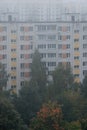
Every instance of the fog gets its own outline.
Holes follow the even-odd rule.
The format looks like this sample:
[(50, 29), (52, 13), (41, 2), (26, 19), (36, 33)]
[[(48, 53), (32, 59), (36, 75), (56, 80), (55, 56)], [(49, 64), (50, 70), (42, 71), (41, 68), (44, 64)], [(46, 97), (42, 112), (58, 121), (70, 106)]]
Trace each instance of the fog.
[(58, 3), (63, 3), (61, 4), (67, 3), (72, 5), (73, 3), (76, 7), (76, 4), (78, 7), (78, 4), (84, 4), (84, 6), (87, 2), (87, 0), (0, 0), (0, 6), (5, 5), (6, 4), (10, 6), (10, 5), (15, 6), (16, 5), (20, 5), (30, 3), (38, 3), (36, 4), (41, 3), (54, 3), (55, 5), (56, 1)]
[[(46, 15), (50, 14), (50, 17), (54, 15), (57, 15), (57, 17), (60, 13), (60, 15), (66, 12), (67, 14), (67, 12), (70, 13), (83, 13), (81, 14), (87, 13), (87, 0), (0, 0), (0, 11), (1, 11), (0, 13), (4, 12), (3, 11), (5, 12), (9, 10), (11, 12), (15, 12), (19, 13), (19, 16), (23, 18), (24, 20), (26, 16), (27, 20), (29, 16), (34, 18), (35, 17), (39, 15), (41, 16), (42, 14), (45, 18)], [(38, 11), (41, 12), (42, 13), (37, 13)], [(53, 14), (51, 13), (54, 12)], [(49, 12), (48, 10), (49, 8)], [(40, 8), (40, 11), (39, 10)]]
[(14, 3), (12, 4), (17, 3), (21, 3), (19, 4), (23, 3), (36, 2), (56, 2), (54, 1), (63, 2), (73, 2), (77, 3), (80, 2), (78, 3), (82, 2), (86, 2), (87, 4), (87, 0), (2, 0), (4, 1), (0, 1), (0, 3), (3, 3), (1, 4), (6, 3)]

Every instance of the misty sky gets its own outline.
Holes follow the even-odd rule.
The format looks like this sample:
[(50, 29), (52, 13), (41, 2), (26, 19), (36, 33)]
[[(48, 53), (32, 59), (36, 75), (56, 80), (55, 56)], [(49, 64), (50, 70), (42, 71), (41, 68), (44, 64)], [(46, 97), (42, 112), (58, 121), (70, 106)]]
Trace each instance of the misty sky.
[[(24, 3), (22, 2), (26, 3), (24, 2), (29, 2), (32, 1), (30, 2), (34, 1), (32, 2), (37, 1), (45, 1), (43, 0), (0, 0), (0, 3)], [(63, 1), (70, 2), (74, 1), (75, 2), (85, 1), (86, 3), (87, 0), (64, 0)], [(53, 0), (44, 0), (47, 1), (51, 1)], [(63, 0), (57, 0), (61, 2)], [(54, 2), (54, 0), (52, 1)]]
[[(60, 2), (60, 3), (64, 3), (64, 2), (66, 3), (67, 2), (72, 5), (72, 2), (74, 5), (79, 6), (80, 2), (82, 6), (84, 4), (85, 6), (86, 4), (84, 4), (84, 3), (87, 3), (87, 0), (0, 0), (0, 7), (4, 7), (4, 5), (7, 6), (8, 9), (9, 7), (13, 7), (13, 8), (16, 7), (18, 5), (18, 6), (21, 6), (21, 3), (22, 5), (31, 2), (31, 3), (39, 3), (39, 2), (42, 3), (42, 2), (46, 2), (47, 4), (49, 1), (50, 3), (55, 3), (55, 1)], [(10, 6), (10, 4), (12, 5)], [(82, 2), (82, 3), (81, 2)], [(82, 3), (83, 3), (83, 4)]]

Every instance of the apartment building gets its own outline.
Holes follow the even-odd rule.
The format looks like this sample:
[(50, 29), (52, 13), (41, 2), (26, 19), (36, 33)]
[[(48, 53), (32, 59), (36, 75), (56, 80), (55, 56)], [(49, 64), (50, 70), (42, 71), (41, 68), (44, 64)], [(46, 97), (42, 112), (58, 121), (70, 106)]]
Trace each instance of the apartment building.
[(7, 18), (9, 18), (2, 21), (1, 19), (0, 24), (0, 61), (4, 66), (8, 74), (10, 74), (10, 77), (7, 85), (7, 89), (14, 89), (17, 93), (19, 89), (24, 85), (25, 81), (29, 81), (30, 75), (30, 66), (32, 63), (32, 54), (34, 53), (35, 49), (38, 49), (41, 55), (43, 64), (45, 65), (47, 69), (47, 73), (50, 75), (57, 65), (60, 64), (71, 65), (75, 79), (78, 82), (82, 82), (82, 81), (84, 77), (87, 73), (87, 20), (84, 21), (79, 18), (79, 20), (77, 19), (77, 15), (73, 14), (69, 14), (67, 20), (62, 19), (58, 21), (32, 22), (20, 21), (14, 18), (15, 15), (9, 14), (8, 14)]

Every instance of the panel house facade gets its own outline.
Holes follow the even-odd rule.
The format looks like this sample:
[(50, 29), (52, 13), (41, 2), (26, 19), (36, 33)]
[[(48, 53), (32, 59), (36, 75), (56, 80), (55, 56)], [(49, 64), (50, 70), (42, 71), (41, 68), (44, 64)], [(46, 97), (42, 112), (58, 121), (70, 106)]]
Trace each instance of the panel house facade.
[(71, 65), (75, 79), (78, 82), (82, 82), (82, 81), (84, 77), (87, 73), (87, 21), (79, 20), (80, 21), (73, 19), (70, 15), (70, 19), (66, 20), (55, 21), (35, 22), (18, 21), (8, 17), (8, 19), (4, 21), (0, 21), (0, 62), (4, 65), (7, 72), (10, 76), (7, 86), (7, 89), (14, 89), (17, 93), (19, 89), (23, 86), (25, 81), (29, 81), (30, 75), (30, 66), (32, 63), (32, 54), (34, 53), (35, 49), (38, 49), (41, 55), (42, 61), (46, 67), (47, 69), (47, 73), (50, 75), (57, 65), (60, 64)]

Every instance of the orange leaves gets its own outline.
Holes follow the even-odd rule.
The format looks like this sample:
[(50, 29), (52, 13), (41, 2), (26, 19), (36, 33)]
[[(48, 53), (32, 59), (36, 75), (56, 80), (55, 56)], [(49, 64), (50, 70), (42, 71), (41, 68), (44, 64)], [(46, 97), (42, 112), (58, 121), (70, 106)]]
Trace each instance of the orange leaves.
[[(40, 110), (37, 114), (37, 115), (34, 121), (39, 123), (35, 123), (39, 125), (37, 126), (32, 127), (36, 129), (32, 129), (34, 130), (37, 130), (38, 127), (38, 130), (41, 129), (42, 130), (46, 130), (44, 129), (49, 130), (61, 130), (60, 126), (62, 117), (62, 112), (60, 107), (57, 103), (53, 102), (49, 102), (45, 104), (44, 104)], [(35, 124), (34, 122), (33, 124)]]
[(48, 104), (44, 104), (43, 106), (37, 114), (37, 117), (44, 119), (50, 117), (51, 118), (55, 117), (54, 118), (58, 117), (61, 118), (62, 116), (61, 108), (57, 105), (59, 104), (53, 103), (52, 105), (50, 101)]

